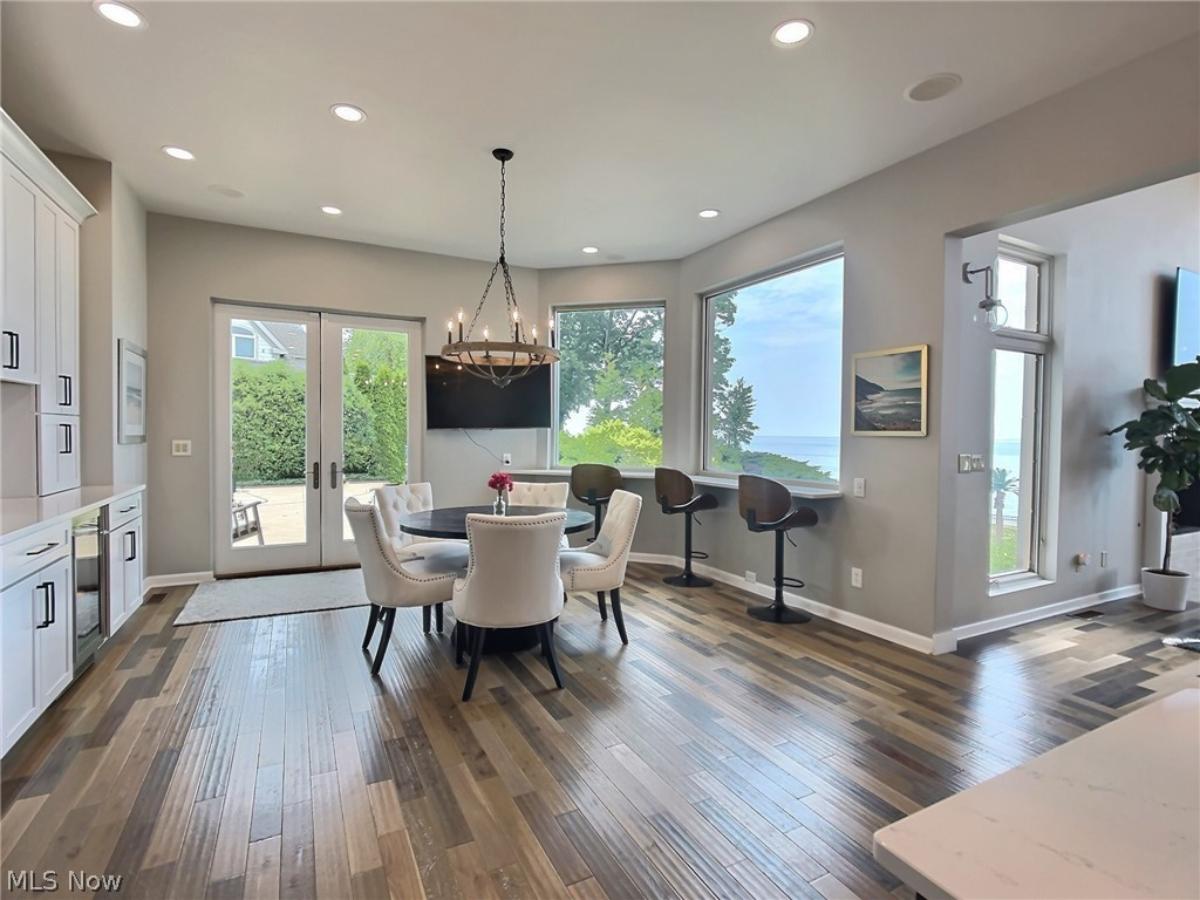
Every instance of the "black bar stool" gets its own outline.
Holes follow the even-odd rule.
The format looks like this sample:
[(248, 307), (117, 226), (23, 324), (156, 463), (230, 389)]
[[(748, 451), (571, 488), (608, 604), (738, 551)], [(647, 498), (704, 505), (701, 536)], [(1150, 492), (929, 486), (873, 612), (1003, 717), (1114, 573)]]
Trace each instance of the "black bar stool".
[(613, 492), (623, 488), (623, 479), (619, 470), (611, 466), (600, 464), (577, 464), (572, 467), (570, 480), (573, 497), (593, 508), (595, 522), (592, 540), (597, 539), (601, 527), (604, 507), (608, 504)]
[(665, 515), (683, 514), (685, 525), (685, 546), (683, 571), (679, 574), (668, 576), (663, 579), (665, 583), (682, 587), (707, 587), (713, 585), (712, 581), (694, 574), (692, 568), (692, 559), (707, 559), (709, 554), (692, 549), (693, 518), (696, 512), (715, 509), (719, 505), (716, 496), (709, 493), (697, 494), (692, 479), (685, 473), (675, 469), (659, 467), (655, 469), (655, 495)]
[(784, 576), (783, 555), (783, 543), (785, 536), (792, 528), (813, 526), (819, 521), (816, 511), (808, 507), (794, 507), (790, 492), (784, 485), (774, 480), (752, 475), (740, 475), (738, 484), (739, 512), (752, 532), (775, 532), (775, 571), (774, 575), (775, 597), (772, 605), (748, 608), (748, 614), (756, 619), (780, 623), (802, 623), (810, 621), (811, 617), (783, 604), (783, 587), (803, 588), (804, 581)]

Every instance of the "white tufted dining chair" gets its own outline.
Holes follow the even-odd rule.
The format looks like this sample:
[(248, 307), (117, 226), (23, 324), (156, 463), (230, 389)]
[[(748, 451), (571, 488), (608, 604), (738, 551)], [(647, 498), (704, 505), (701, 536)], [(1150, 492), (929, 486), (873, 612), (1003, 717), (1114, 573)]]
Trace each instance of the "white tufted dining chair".
[(452, 603), (456, 621), (456, 661), (461, 664), (463, 651), (469, 647), (470, 663), (462, 699), (469, 700), (477, 677), (486, 632), (493, 629), (538, 627), (542, 648), (557, 687), (563, 688), (554, 648), (552, 623), (561, 614), (563, 587), (558, 565), (559, 543), (566, 520), (565, 511), (533, 516), (501, 516), (468, 514), (466, 520), (470, 553), (467, 573), (454, 583)]
[(348, 498), (343, 507), (353, 532), (370, 609), (369, 620), (362, 647), (367, 648), (377, 623), (383, 621), (382, 637), (372, 666), (372, 674), (378, 674), (390, 639), (397, 607), (423, 607), (423, 629), (427, 634), (430, 630), (431, 609), (436, 609), (437, 629), (441, 633), (443, 623), (442, 604), (451, 598), (456, 577), (464, 573), (468, 560), (468, 548), (461, 542), (425, 542), (414, 555), (402, 557), (395, 551), (383, 528), (382, 515), (376, 506), (360, 503), (356, 498)]
[[(570, 488), (570, 482), (514, 482), (509, 497), (509, 505), (514, 506), (528, 506), (566, 509)], [(560, 540), (560, 547), (567, 550), (570, 545), (565, 533)]]
[(432, 484), (425, 482), (405, 484), (390, 484), (374, 489), (375, 503), (380, 512), (385, 533), (393, 548), (401, 558), (417, 555), (420, 551), (413, 545), (437, 542), (443, 542), (464, 546), (465, 542), (458, 540), (448, 540), (412, 535), (401, 531), (399, 523), (402, 517), (411, 513), (433, 509)]
[(608, 504), (608, 511), (597, 539), (587, 547), (560, 553), (561, 576), (567, 591), (596, 591), (602, 620), (606, 620), (605, 591), (611, 596), (614, 619), (623, 645), (628, 642), (620, 604), (620, 590), (623, 584), (633, 539), (641, 509), (642, 499), (639, 495), (623, 490), (615, 490)]

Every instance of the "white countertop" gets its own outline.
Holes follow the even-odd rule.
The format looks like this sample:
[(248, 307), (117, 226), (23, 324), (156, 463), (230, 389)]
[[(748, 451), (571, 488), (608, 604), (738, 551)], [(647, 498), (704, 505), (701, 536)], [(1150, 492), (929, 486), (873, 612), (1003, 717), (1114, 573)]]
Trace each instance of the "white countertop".
[(145, 489), (145, 484), (129, 485), (100, 485), (88, 486), (43, 497), (11, 498), (0, 498), (0, 542), (16, 538), (29, 531), (69, 518)]
[(1200, 898), (1200, 689), (1186, 689), (1142, 708), (1056, 748), (1035, 759), (880, 830), (874, 834), (874, 858), (925, 898), (1124, 898), (1131, 897)]
[[(809, 485), (785, 485), (793, 497), (812, 500), (836, 499), (844, 495), (839, 487), (824, 487)], [(705, 475), (688, 475), (695, 484), (732, 490), (737, 490), (738, 483), (736, 477), (724, 477)], [(549, 477), (569, 477), (571, 470), (561, 469), (520, 468), (522, 469), (506, 469), (510, 474)], [(621, 477), (632, 480), (653, 480), (654, 472), (623, 472)]]

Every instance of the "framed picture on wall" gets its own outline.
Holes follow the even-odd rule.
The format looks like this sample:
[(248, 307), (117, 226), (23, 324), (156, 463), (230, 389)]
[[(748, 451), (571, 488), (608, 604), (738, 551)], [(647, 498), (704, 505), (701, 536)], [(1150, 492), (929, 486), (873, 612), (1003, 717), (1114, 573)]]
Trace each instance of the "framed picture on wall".
[(118, 339), (118, 443), (123, 444), (143, 443), (146, 439), (146, 402), (147, 356), (143, 348), (126, 339)]
[(906, 436), (921, 437), (927, 435), (928, 385), (928, 345), (916, 345), (886, 350), (855, 354), (853, 358), (853, 434), (864, 436)]

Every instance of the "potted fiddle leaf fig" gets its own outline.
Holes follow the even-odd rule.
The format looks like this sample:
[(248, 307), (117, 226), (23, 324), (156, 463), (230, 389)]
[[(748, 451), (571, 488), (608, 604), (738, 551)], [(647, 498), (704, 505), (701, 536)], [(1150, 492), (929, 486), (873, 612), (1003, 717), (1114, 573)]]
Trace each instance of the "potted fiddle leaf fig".
[(1175, 527), (1174, 518), (1180, 507), (1179, 492), (1188, 489), (1200, 476), (1200, 425), (1196, 417), (1200, 412), (1200, 356), (1196, 361), (1175, 366), (1166, 371), (1161, 379), (1145, 379), (1144, 388), (1152, 403), (1139, 417), (1112, 429), (1109, 434), (1124, 433), (1124, 448), (1138, 452), (1138, 468), (1159, 478), (1152, 500), (1155, 508), (1167, 515), (1162, 567), (1142, 569), (1143, 600), (1147, 605), (1157, 609), (1180, 611), (1185, 608), (1190, 575), (1171, 568), (1172, 539)]

